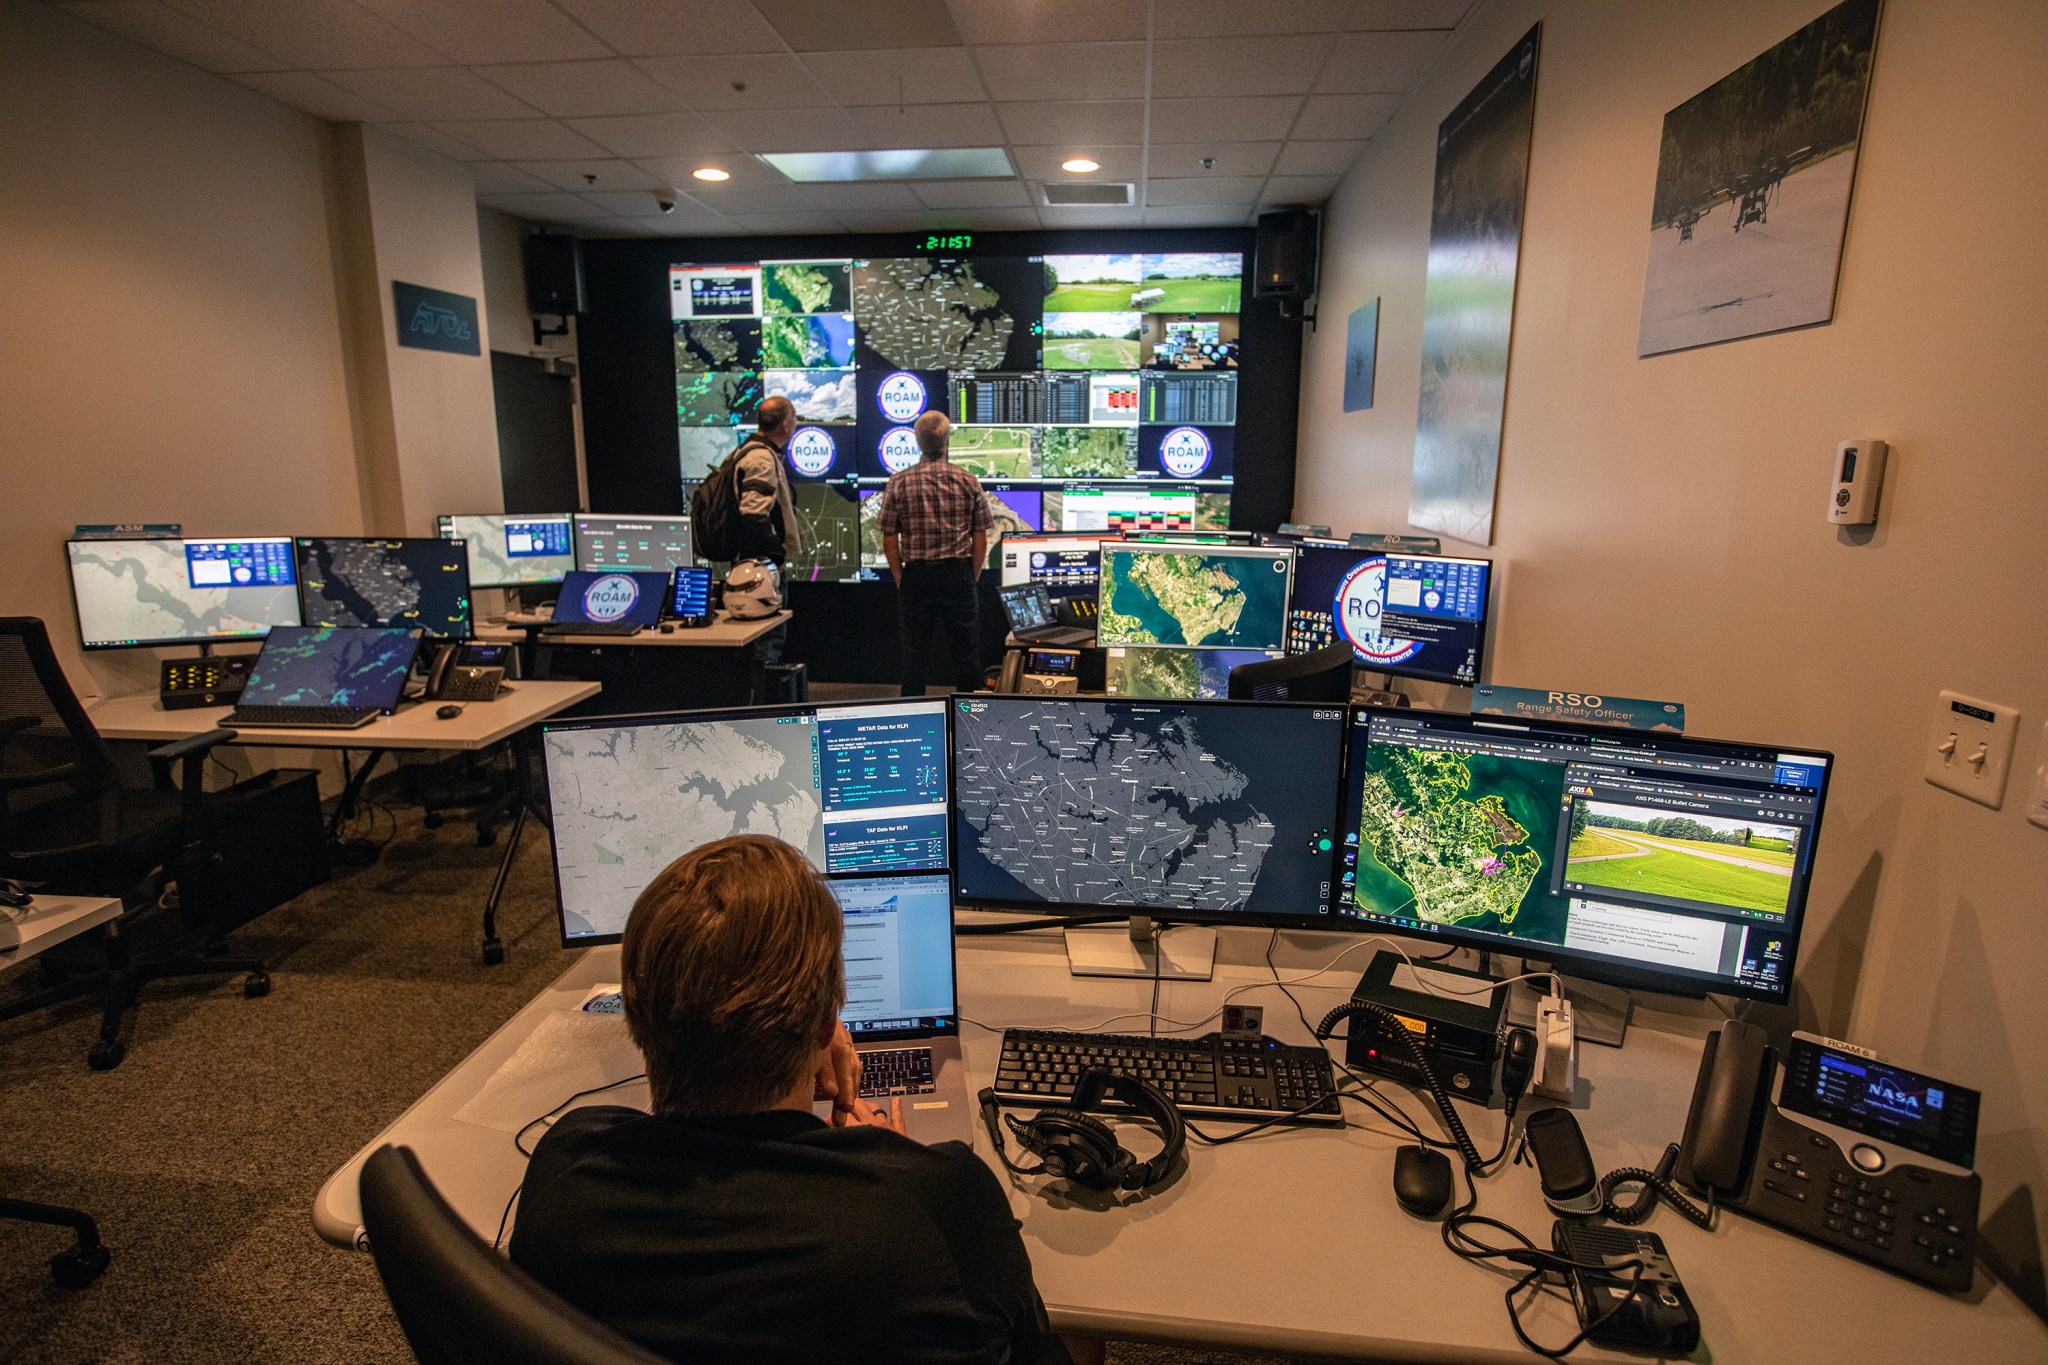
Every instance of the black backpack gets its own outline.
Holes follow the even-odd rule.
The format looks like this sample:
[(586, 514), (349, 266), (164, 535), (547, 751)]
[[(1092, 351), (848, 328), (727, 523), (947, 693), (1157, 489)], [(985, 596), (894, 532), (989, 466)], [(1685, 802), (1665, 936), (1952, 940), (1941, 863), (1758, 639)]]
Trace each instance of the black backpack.
[(749, 437), (693, 491), (690, 502), (691, 527), (696, 556), (699, 562), (731, 563), (738, 548), (741, 522), (739, 507), (739, 459), (750, 447), (761, 443)]

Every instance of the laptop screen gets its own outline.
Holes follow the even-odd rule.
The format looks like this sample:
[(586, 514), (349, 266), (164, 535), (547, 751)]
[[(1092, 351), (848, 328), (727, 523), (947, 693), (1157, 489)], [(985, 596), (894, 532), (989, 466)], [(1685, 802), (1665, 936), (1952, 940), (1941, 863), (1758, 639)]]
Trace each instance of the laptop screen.
[(570, 571), (565, 575), (552, 619), (557, 622), (610, 624), (630, 622), (643, 628), (655, 625), (660, 617), (662, 604), (671, 584), (669, 573)]
[(402, 628), (299, 627), (273, 626), (253, 667), (238, 704), (372, 707), (391, 712), (398, 704), (419, 643), (413, 631)]
[(1049, 599), (1043, 587), (1036, 584), (998, 589), (1008, 617), (1011, 630), (1017, 632), (1054, 625)]
[(837, 879), (830, 884), (845, 916), (843, 948), (847, 995), (841, 1017), (855, 1041), (904, 1033), (949, 1032), (956, 1028), (952, 903), (949, 877), (937, 875)]

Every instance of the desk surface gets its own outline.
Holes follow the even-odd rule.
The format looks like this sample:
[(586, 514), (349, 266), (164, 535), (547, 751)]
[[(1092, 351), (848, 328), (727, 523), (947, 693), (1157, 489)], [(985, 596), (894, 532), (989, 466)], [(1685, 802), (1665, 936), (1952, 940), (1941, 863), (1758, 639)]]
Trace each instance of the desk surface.
[[(722, 614), (708, 626), (688, 629), (680, 626), (665, 634), (657, 629), (643, 630), (633, 636), (584, 636), (573, 634), (536, 635), (536, 643), (544, 645), (718, 648), (739, 648), (750, 644), (791, 619), (791, 612), (781, 611), (771, 617), (741, 621)], [(490, 643), (520, 643), (527, 637), (524, 627), (509, 620), (506, 624), (478, 623), (475, 640)], [(531, 618), (533, 624), (542, 624), (542, 618)]]
[(118, 917), (122, 909), (120, 900), (104, 898), (36, 895), (25, 910), (0, 905), (0, 969), (27, 959)]
[[(518, 680), (491, 702), (465, 703), (462, 715), (445, 721), (435, 715), (441, 703), (429, 701), (405, 704), (396, 713), (352, 730), (255, 728), (238, 731), (237, 744), (274, 747), (412, 750), (474, 750), (489, 746), (600, 692), (599, 683), (581, 681)], [(165, 711), (154, 693), (104, 699), (89, 710), (94, 726), (108, 739), (168, 742), (217, 729), (233, 707), (213, 707)]]
[[(1456, 1260), (1443, 1248), (1437, 1226), (1404, 1215), (1391, 1198), (1391, 1155), (1401, 1139), (1376, 1119), (1338, 1132), (1293, 1128), (1217, 1149), (1191, 1144), (1186, 1170), (1166, 1187), (1119, 1210), (1034, 1192), (1044, 1182), (1005, 1176), (1042, 1293), (1056, 1326), (1132, 1339), (1204, 1343), (1301, 1355), (1362, 1355), (1387, 1360), (1528, 1362), (1505, 1318), (1502, 1275)], [(2048, 1328), (1981, 1272), (1970, 1297), (1946, 1296), (1731, 1214), (1706, 1233), (1662, 1210), (1651, 1218), (1697, 1305), (1712, 1358), (1723, 1361), (1867, 1362), (1953, 1358), (1965, 1342), (1972, 1362), (2039, 1361), (2048, 1355)], [(551, 1011), (575, 1009), (590, 984), (618, 979), (617, 948), (592, 949), (330, 1179), (315, 1200), (315, 1229), (335, 1245), (353, 1245), (360, 1217), (356, 1185), (361, 1160), (385, 1141), (411, 1145), (453, 1206), (488, 1240), (525, 1166), (506, 1133), (453, 1119)], [(1143, 1032), (1151, 981), (1071, 978), (1058, 937), (1020, 936), (1008, 940), (960, 940), (962, 1002), (970, 1017), (964, 1048), (973, 1085), (990, 1078), (1003, 1025), (1090, 1026), (1135, 1009), (1109, 1029)], [(1651, 1164), (1680, 1130), (1701, 1046), (1696, 1021), (1639, 1010), (1625, 1049), (1586, 1048), (1581, 1071), (1591, 1097), (1580, 1114), (1599, 1169)], [(1550, 1223), (1532, 1167), (1511, 1167), (1482, 1183), (1479, 1209), (1547, 1242)], [(1191, 1022), (1214, 1009), (1229, 988), (1271, 982), (1264, 965), (1220, 961), (1214, 983), (1164, 983), (1161, 1015)], [(1360, 950), (1326, 977), (1294, 988), (1312, 1017), (1344, 998), (1367, 956)], [(1560, 1345), (1576, 1329), (1568, 1303), (1547, 1295), (1523, 1314), (1537, 1340)], [(1294, 1042), (1307, 1037), (1286, 998), (1268, 985), (1238, 998), (1265, 1006), (1267, 1032)], [(1500, 1143), (1499, 1112), (1460, 1108), (1481, 1149), (1489, 1153)], [(1302, 936), (1319, 966), (1349, 944), (1344, 937)], [(1426, 1103), (1392, 1084), (1385, 1088), (1434, 1132)], [(592, 1101), (645, 1104), (645, 1087), (632, 1086)], [(1141, 1156), (1157, 1149), (1142, 1128), (1126, 1140)], [(1640, 1360), (1583, 1347), (1572, 1359)], [(976, 1129), (976, 1151), (994, 1163), (985, 1133)]]

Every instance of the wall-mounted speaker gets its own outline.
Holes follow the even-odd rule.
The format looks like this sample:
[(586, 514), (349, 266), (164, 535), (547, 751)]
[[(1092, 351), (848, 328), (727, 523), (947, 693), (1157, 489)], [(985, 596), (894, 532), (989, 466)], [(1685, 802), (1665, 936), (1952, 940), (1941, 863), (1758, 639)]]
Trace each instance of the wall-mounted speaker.
[(1316, 213), (1306, 208), (1288, 208), (1260, 215), (1256, 224), (1253, 298), (1279, 300), (1285, 313), (1289, 305), (1303, 303), (1315, 294), (1318, 246), (1318, 221)]
[(524, 238), (524, 264), (529, 309), (532, 313), (562, 315), (585, 313), (586, 307), (580, 240), (574, 234), (538, 233)]

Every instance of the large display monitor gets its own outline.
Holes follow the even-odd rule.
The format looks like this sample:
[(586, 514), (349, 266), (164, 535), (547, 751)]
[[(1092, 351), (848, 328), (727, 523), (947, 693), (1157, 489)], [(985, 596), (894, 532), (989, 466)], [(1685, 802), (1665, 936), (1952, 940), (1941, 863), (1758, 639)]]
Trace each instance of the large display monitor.
[(72, 540), (65, 546), (82, 646), (87, 650), (261, 639), (275, 626), (297, 626), (301, 620), (291, 539), (279, 537), (198, 540), (192, 539)]
[(1685, 735), (1362, 708), (1352, 712), (1339, 869), (1341, 916), (1353, 924), (1430, 935), (1448, 943), (1545, 960), (1571, 972), (1653, 989), (1785, 1000), (1793, 974), (1832, 759), (1823, 751), (1702, 740)]
[(1115, 700), (974, 695), (953, 698), (953, 803), (956, 896), (961, 902), (1001, 907), (1161, 914), (1177, 920), (1284, 927), (1340, 927), (1333, 885), (1333, 857), (1345, 722), (1345, 708), (1243, 702)]
[(1283, 657), (1280, 651), (1217, 649), (1164, 648), (1132, 649), (1119, 646), (1104, 650), (1104, 691), (1109, 696), (1166, 699), (1227, 698), (1231, 670), (1240, 665)]
[(502, 514), (442, 515), (436, 519), (440, 538), (468, 541), (472, 587), (505, 588), (559, 583), (567, 572), (576, 567), (570, 514)]
[(463, 542), (429, 538), (372, 539), (368, 538), (300, 537), (294, 542), (302, 617), (306, 626), (418, 628), (431, 638), (462, 640), (473, 634), (467, 545)]
[(636, 571), (665, 573), (694, 564), (690, 517), (659, 517), (578, 513), (573, 518), (575, 568), (588, 571)]
[(1103, 646), (1208, 648), (1271, 651), (1284, 648), (1292, 551), (1286, 548), (1105, 541), (1100, 554), (1098, 643)]
[(1370, 671), (1470, 687), (1480, 682), (1490, 595), (1490, 562), (1484, 560), (1365, 551), (1328, 541), (1304, 541), (1297, 547), (1285, 645), (1291, 653), (1308, 653), (1340, 641), (1351, 645), (1358, 663)]
[(1099, 575), (1101, 537), (1092, 535), (1072, 536), (1013, 537), (1002, 541), (997, 552), (1001, 585), (1007, 587), (1035, 583), (1044, 586), (1055, 601), (1079, 598), (1095, 599)]
[(563, 945), (577, 947), (618, 941), (633, 903), (650, 880), (679, 855), (707, 842), (739, 833), (769, 833), (799, 848), (829, 877), (941, 872), (950, 868), (946, 798), (947, 726), (944, 697), (551, 722), (542, 726)]

